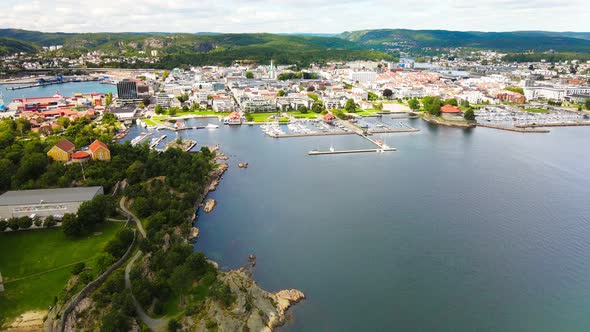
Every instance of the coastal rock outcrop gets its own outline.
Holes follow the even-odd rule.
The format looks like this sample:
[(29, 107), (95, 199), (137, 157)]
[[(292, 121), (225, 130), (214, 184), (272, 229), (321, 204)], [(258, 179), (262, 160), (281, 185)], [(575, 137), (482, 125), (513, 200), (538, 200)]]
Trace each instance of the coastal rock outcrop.
[(189, 236), (189, 240), (193, 240), (197, 238), (199, 235), (199, 230), (198, 228), (193, 226), (191, 229)]
[(204, 212), (209, 213), (214, 209), (216, 205), (216, 201), (213, 199), (208, 199), (205, 201), (204, 208)]
[(216, 326), (219, 331), (272, 331), (277, 327), (283, 325), (286, 320), (286, 311), (288, 307), (304, 298), (304, 294), (297, 290), (285, 290), (275, 294), (264, 290), (251, 278), (250, 271), (245, 268), (221, 273), (217, 277), (230, 288), (235, 297), (234, 303), (228, 307), (223, 307), (219, 302), (208, 300), (203, 311), (195, 316), (185, 317), (183, 321), (183, 330), (208, 331), (207, 325)]

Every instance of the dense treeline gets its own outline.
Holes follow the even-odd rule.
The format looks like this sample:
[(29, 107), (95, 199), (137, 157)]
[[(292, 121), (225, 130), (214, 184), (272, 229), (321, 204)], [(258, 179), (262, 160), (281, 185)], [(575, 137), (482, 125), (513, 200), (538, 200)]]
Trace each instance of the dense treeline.
[(508, 62), (539, 62), (544, 59), (548, 63), (556, 63), (564, 61), (570, 61), (574, 60), (585, 61), (590, 61), (590, 54), (586, 53), (551, 53), (553, 54), (545, 53), (516, 53), (514, 54), (508, 54), (503, 57), (503, 61)]

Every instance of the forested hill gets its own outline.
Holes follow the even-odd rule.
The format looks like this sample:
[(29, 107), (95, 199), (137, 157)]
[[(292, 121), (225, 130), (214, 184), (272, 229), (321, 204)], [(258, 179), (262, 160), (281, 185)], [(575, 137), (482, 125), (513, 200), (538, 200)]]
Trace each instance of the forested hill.
[(67, 55), (75, 55), (85, 52), (98, 50), (111, 54), (133, 56), (131, 55), (147, 54), (157, 49), (163, 67), (173, 67), (181, 64), (198, 65), (229, 65), (235, 60), (254, 60), (261, 63), (269, 63), (272, 58), (277, 64), (299, 64), (304, 65), (314, 62), (325, 62), (331, 60), (357, 60), (361, 59), (374, 60), (392, 60), (393, 56), (377, 51), (371, 50), (364, 45), (335, 37), (265, 34), (216, 34), (162, 33), (50, 33), (11, 29), (0, 29), (0, 38), (10, 38), (35, 48), (53, 45), (63, 45), (61, 52)]
[(449, 47), (468, 47), (480, 49), (491, 49), (509, 52), (518, 52), (531, 50), (536, 51), (544, 51), (553, 50), (561, 52), (590, 52), (590, 33), (529, 31), (505, 32), (490, 32), (434, 30), (381, 29), (375, 30), (364, 30), (341, 33), (340, 38), (378, 49), (386, 49), (399, 48), (403, 50), (409, 50), (428, 47), (444, 48)]
[(0, 37), (0, 56), (20, 52), (26, 52), (28, 53), (36, 51), (36, 47), (30, 43), (22, 42), (18, 40), (10, 38), (4, 38)]

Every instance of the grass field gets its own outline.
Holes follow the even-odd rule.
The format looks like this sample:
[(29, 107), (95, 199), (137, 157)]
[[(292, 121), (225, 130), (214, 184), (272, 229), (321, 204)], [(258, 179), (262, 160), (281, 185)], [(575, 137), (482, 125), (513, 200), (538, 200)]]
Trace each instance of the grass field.
[(271, 116), (273, 116), (277, 114), (276, 112), (269, 112), (267, 113), (252, 113), (251, 115), (253, 119), (254, 122), (258, 122), (277, 121), (274, 119), (267, 119)]
[(535, 108), (531, 108), (527, 109), (524, 109), (524, 111), (532, 113), (548, 113), (549, 111), (545, 109)]
[(29, 310), (44, 309), (53, 304), (53, 300), (63, 288), (71, 275), (71, 264), (81, 261), (87, 261), (101, 253), (103, 248), (109, 240), (113, 238), (116, 232), (124, 226), (120, 223), (107, 222), (93, 235), (78, 239), (67, 239), (60, 228), (25, 231), (0, 234), (0, 270), (4, 280), (5, 292), (0, 293), (0, 321), (13, 318)]
[(318, 116), (321, 116), (321, 114), (309, 111), (308, 113), (302, 113), (298, 111), (292, 111), (290, 112), (286, 112), (290, 115), (296, 118), (303, 118), (314, 119)]

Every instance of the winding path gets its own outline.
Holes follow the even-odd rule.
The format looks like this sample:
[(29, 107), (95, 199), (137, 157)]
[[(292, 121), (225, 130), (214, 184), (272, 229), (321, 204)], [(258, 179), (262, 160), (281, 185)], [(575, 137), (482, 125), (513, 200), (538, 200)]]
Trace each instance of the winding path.
[[(136, 299), (132, 292), (131, 293), (132, 299), (139, 317), (152, 331), (160, 332), (161, 331), (166, 331), (167, 329), (168, 320), (164, 319), (156, 319), (152, 318), (145, 312), (140, 304)], [(142, 252), (138, 251), (133, 257), (127, 265), (125, 269), (125, 285), (127, 289), (131, 290), (131, 286), (130, 273), (132, 267), (136, 260), (141, 256)]]
[(146, 233), (141, 223), (140, 219), (135, 216), (132, 212), (127, 209), (125, 205), (126, 201), (126, 197), (124, 196), (123, 196), (120, 201), (120, 207), (123, 212), (135, 221), (137, 228), (141, 234), (143, 238), (146, 238)]

